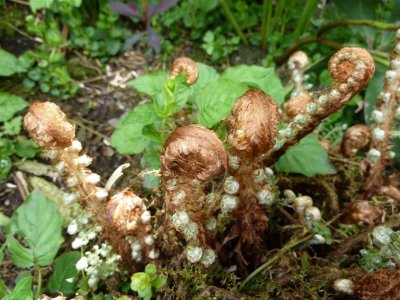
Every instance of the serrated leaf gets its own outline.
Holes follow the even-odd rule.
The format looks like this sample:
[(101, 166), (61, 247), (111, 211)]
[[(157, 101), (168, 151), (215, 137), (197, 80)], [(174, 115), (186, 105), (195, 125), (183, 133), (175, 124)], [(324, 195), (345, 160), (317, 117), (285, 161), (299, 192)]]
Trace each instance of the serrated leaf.
[(4, 122), (7, 121), (12, 118), (15, 113), (27, 107), (28, 103), (23, 99), (17, 96), (8, 93), (0, 92), (0, 122)]
[(23, 278), (17, 283), (17, 284), (13, 291), (8, 295), (1, 299), (4, 300), (33, 300), (32, 285), (33, 280), (32, 276), (28, 276)]
[[(41, 266), (47, 266), (51, 264), (63, 240), (61, 233), (62, 224), (63, 220), (56, 204), (50, 200), (42, 193), (34, 190), (28, 197), (25, 203), (18, 208), (11, 218), (11, 223), (7, 235), (7, 246), (11, 256), (11, 260), (19, 267), (31, 267), (37, 263)], [(28, 247), (23, 246), (16, 240), (15, 236), (19, 236)]]
[(142, 75), (126, 84), (139, 92), (150, 96), (153, 97), (160, 93), (161, 93), (164, 83), (167, 79), (167, 73), (163, 72), (158, 73)]
[(47, 285), (48, 291), (54, 294), (61, 293), (67, 296), (74, 295), (76, 290), (76, 283), (74, 279), (78, 273), (75, 266), (81, 256), (80, 252), (76, 251), (72, 251), (63, 254), (55, 260), (55, 267), (54, 271), (50, 277)]
[(275, 165), (277, 171), (289, 173), (298, 173), (307, 176), (335, 174), (335, 170), (331, 164), (330, 164), (328, 155), (325, 149), (320, 144), (316, 136), (311, 134), (303, 138), (298, 144), (287, 151)]
[(195, 84), (193, 86), (195, 93), (197, 92), (206, 85), (211, 82), (217, 81), (218, 80), (220, 76), (214, 68), (210, 66), (201, 63), (197, 63), (199, 72), (199, 77)]
[(46, 8), (50, 8), (50, 7), (54, 1), (55, 0), (30, 0), (29, 3), (31, 8), (33, 12), (35, 12), (39, 9)]
[(263, 91), (267, 94), (271, 96), (278, 104), (282, 104), (284, 100), (284, 90), (280, 81), (278, 77), (277, 77), (273, 68), (266, 68), (254, 65), (250, 66), (246, 65), (240, 65), (226, 69), (224, 73), (222, 74), (222, 78), (227, 78), (246, 84), (250, 87), (255, 87)]
[(143, 134), (143, 130), (144, 126), (151, 124), (157, 119), (155, 112), (151, 103), (146, 103), (148, 104), (143, 104), (136, 107), (131, 111), (130, 111), (126, 117), (121, 120), (111, 137), (111, 144), (119, 153), (126, 154), (134, 154), (142, 152), (149, 144), (151, 140)]
[(207, 127), (211, 127), (219, 122), (228, 115), (234, 103), (238, 97), (245, 93), (248, 88), (246, 85), (236, 82), (230, 79), (222, 78), (218, 80), (207, 84), (196, 94), (194, 99), (199, 111), (198, 118), (199, 123)]
[(0, 48), (0, 76), (10, 76), (16, 73), (22, 72), (25, 70), (20, 65), (17, 58), (12, 54)]

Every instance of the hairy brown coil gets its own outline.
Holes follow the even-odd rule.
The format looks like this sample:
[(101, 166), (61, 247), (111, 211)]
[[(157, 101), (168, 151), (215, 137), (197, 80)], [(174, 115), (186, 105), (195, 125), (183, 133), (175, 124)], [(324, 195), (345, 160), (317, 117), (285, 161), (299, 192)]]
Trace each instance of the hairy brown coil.
[(128, 188), (113, 196), (107, 204), (106, 211), (106, 219), (107, 225), (122, 233), (132, 233), (140, 224), (140, 218), (144, 210), (144, 204), (142, 199), (137, 196)]
[(205, 181), (223, 173), (227, 167), (227, 155), (222, 142), (214, 132), (200, 125), (192, 125), (181, 127), (173, 131), (167, 140), (164, 145), (164, 150), (160, 157), (162, 172), (164, 177), (180, 177)]
[(75, 137), (75, 126), (69, 123), (66, 116), (56, 104), (49, 102), (34, 102), (30, 105), (28, 113), (24, 116), (24, 126), (34, 140), (36, 144), (44, 148), (54, 147), (63, 148), (70, 146)]
[(400, 267), (395, 268), (385, 268), (379, 269), (373, 272), (368, 273), (359, 280), (356, 285), (356, 294), (359, 300), (391, 300), (400, 299)]
[(274, 146), (274, 139), (278, 134), (278, 128), (280, 121), (279, 109), (277, 103), (269, 96), (257, 89), (251, 89), (237, 99), (228, 120), (230, 129), (228, 137), (228, 142), (233, 149), (243, 155), (253, 157), (265, 152)]
[(347, 129), (343, 138), (341, 146), (341, 151), (344, 156), (349, 157), (356, 155), (358, 151), (368, 145), (370, 141), (370, 132), (368, 126), (361, 124), (357, 124)]
[(197, 63), (191, 59), (186, 57), (181, 57), (176, 59), (173, 63), (169, 76), (170, 78), (174, 78), (180, 74), (182, 73), (186, 73), (186, 79), (187, 83), (191, 85), (195, 83), (199, 77), (199, 73)]
[(306, 91), (301, 91), (296, 95), (292, 97), (287, 101), (284, 103), (283, 108), (285, 116), (285, 120), (288, 121), (292, 120), (295, 116), (299, 114), (303, 114), (306, 110), (308, 104), (314, 102), (314, 98)]
[(335, 85), (339, 85), (340, 92), (345, 92), (345, 89), (358, 91), (364, 87), (373, 76), (375, 69), (375, 65), (373, 59), (366, 49), (358, 48), (344, 47), (334, 54), (329, 61), (329, 70)]

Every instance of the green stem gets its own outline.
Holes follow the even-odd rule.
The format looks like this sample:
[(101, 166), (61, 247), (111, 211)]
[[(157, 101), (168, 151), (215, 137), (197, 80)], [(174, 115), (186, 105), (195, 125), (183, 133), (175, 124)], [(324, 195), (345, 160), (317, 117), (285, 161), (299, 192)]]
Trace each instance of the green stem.
[(272, 0), (264, 0), (263, 5), (262, 27), (261, 30), (261, 42), (262, 50), (265, 50), (269, 36), (271, 32), (272, 24)]
[(242, 41), (246, 46), (249, 46), (247, 39), (238, 23), (237, 23), (236, 19), (228, 5), (225, 1), (226, 0), (220, 0), (219, 2), (224, 11), (224, 12), (234, 28), (237, 34), (238, 34)]
[(303, 11), (300, 19), (297, 25), (296, 29), (294, 33), (294, 39), (298, 39), (304, 32), (311, 19), (311, 18), (315, 11), (319, 2), (319, 0), (308, 0)]
[(40, 267), (36, 262), (35, 268), (37, 276), (37, 288), (35, 298), (35, 300), (38, 300), (40, 298), (41, 292), (42, 280), (42, 276)]
[(285, 6), (285, 0), (278, 0), (278, 2), (276, 5), (276, 7), (272, 21), (271, 30), (271, 32), (275, 32), (274, 31), (279, 23), (279, 22), (283, 23), (283, 21), (281, 17)]
[(346, 20), (341, 20), (333, 22), (332, 22), (321, 27), (318, 31), (317, 36), (321, 36), (325, 34), (327, 32), (337, 27), (343, 26), (362, 25), (371, 27), (384, 30), (390, 30), (394, 31), (399, 30), (400, 26), (388, 23), (373, 20), (357, 19), (344, 19)]
[(278, 259), (295, 247), (304, 242), (312, 238), (314, 234), (310, 234), (308, 231), (304, 231), (298, 237), (294, 238), (288, 242), (285, 246), (281, 248), (277, 254), (272, 257), (266, 262), (250, 274), (242, 283), (239, 288), (241, 292), (247, 284), (255, 277), (263, 271), (274, 264)]

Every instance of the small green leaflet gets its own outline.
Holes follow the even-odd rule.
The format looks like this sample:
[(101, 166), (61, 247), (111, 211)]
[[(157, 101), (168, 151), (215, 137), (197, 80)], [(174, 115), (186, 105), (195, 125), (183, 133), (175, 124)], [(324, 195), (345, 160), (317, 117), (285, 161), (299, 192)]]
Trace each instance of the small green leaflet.
[[(47, 266), (51, 264), (58, 251), (63, 239), (61, 232), (63, 219), (61, 214), (59, 213), (57, 205), (46, 197), (45, 195), (38, 191), (33, 191), (26, 200), (16, 211), (12, 216), (10, 225), (7, 234), (7, 247), (11, 255), (11, 259), (16, 266), (24, 268), (31, 267), (37, 263), (41, 266)], [(15, 237), (21, 238), (28, 247), (24, 247)]]
[(35, 12), (39, 9), (46, 8), (50, 8), (50, 7), (54, 1), (55, 0), (30, 0), (29, 3), (31, 8), (33, 12)]
[(266, 68), (254, 65), (250, 66), (246, 65), (240, 65), (226, 69), (224, 73), (222, 74), (222, 78), (226, 78), (248, 85), (249, 87), (253, 87), (257, 88), (261, 90), (272, 97), (279, 105), (283, 103), (284, 99), (284, 90), (282, 85), (273, 68)]
[(320, 144), (317, 137), (313, 133), (303, 138), (298, 144), (287, 151), (274, 166), (279, 172), (294, 173), (298, 173), (307, 176), (335, 174), (335, 170), (331, 164), (330, 164), (328, 155), (325, 149)]
[(3, 298), (1, 299), (4, 300), (32, 300), (33, 298), (32, 287), (33, 277), (31, 276), (26, 276), (18, 281), (17, 285), (11, 293)]
[(12, 54), (0, 48), (0, 76), (10, 76), (16, 73), (22, 72), (25, 70), (20, 65), (17, 58)]
[(128, 85), (129, 86), (133, 88), (139, 92), (147, 95), (153, 97), (161, 93), (164, 83), (167, 79), (167, 73), (163, 72), (143, 75), (129, 82)]
[(0, 122), (4, 122), (7, 121), (12, 118), (15, 113), (27, 107), (28, 103), (23, 99), (17, 96), (8, 93), (2, 92), (0, 92)]
[(196, 94), (194, 99), (199, 111), (198, 118), (199, 123), (207, 127), (212, 127), (228, 115), (233, 106), (234, 103), (237, 98), (246, 92), (248, 86), (229, 79), (221, 78), (218, 80), (207, 84)]
[(63, 295), (70, 296), (75, 294), (76, 288), (75, 278), (78, 273), (75, 266), (78, 261), (81, 257), (80, 252), (76, 251), (68, 252), (63, 254), (55, 260), (55, 267), (54, 271), (50, 277), (47, 285), (48, 291), (54, 294), (58, 293), (62, 293)]
[(134, 154), (142, 152), (150, 143), (150, 139), (143, 135), (143, 130), (144, 126), (151, 124), (155, 121), (157, 117), (151, 103), (147, 103), (138, 106), (134, 109), (128, 113), (126, 117), (121, 120), (111, 137), (111, 144), (119, 153), (126, 154)]

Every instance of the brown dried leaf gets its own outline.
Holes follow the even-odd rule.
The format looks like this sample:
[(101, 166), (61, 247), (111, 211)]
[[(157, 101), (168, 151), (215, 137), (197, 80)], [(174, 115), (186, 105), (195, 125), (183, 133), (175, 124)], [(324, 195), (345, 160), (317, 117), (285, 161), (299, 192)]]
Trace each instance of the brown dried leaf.
[(271, 96), (269, 96), (257, 89), (251, 89), (237, 99), (228, 120), (229, 122), (230, 132), (228, 136), (228, 142), (233, 149), (243, 155), (253, 157), (257, 156), (272, 148), (275, 142), (274, 138), (278, 135), (278, 128), (280, 121), (280, 116), (278, 106)]
[(164, 150), (160, 157), (161, 161), (162, 171), (164, 177), (180, 177), (192, 179), (196, 178), (202, 181), (208, 180), (224, 172), (227, 167), (227, 155), (222, 142), (214, 132), (200, 125), (195, 124), (187, 126), (181, 127), (173, 131), (167, 140), (164, 145)]

